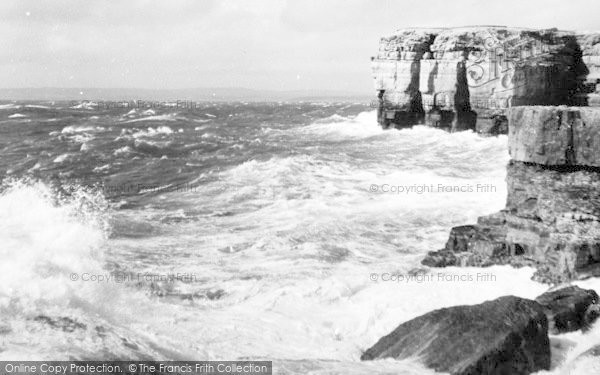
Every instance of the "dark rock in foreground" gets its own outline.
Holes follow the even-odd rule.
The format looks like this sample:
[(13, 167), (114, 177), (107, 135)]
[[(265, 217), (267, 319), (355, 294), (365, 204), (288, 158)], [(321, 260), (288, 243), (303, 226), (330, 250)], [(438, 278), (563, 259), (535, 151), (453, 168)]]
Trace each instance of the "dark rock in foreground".
[(597, 293), (593, 290), (586, 290), (573, 285), (565, 288), (546, 292), (535, 299), (544, 307), (548, 320), (550, 333), (556, 334), (574, 331), (588, 327), (599, 317), (595, 314), (599, 298)]
[(506, 296), (494, 300), (471, 306), (457, 306), (433, 311), (402, 324), (391, 333), (382, 338), (362, 355), (361, 360), (369, 360), (392, 357), (398, 359), (417, 357), (427, 366), (437, 371), (463, 375), (488, 374), (509, 374), (513, 375), (526, 374), (550, 368), (550, 346), (548, 336), (548, 322), (542, 306), (534, 301), (511, 296)]

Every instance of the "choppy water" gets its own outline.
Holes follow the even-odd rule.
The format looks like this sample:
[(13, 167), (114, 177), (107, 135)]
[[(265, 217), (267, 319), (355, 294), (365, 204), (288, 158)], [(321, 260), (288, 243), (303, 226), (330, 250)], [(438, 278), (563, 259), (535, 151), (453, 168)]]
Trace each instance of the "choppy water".
[[(376, 124), (374, 112), (359, 104), (207, 104), (191, 110), (164, 109), (147, 110), (72, 108), (65, 103), (8, 103), (0, 106), (0, 340), (0, 359), (273, 359), (276, 373), (347, 374), (428, 373), (414, 361), (359, 362), (360, 353), (400, 323), (438, 307), (481, 302), (507, 293), (532, 298), (547, 288), (529, 280), (532, 270), (497, 267), (486, 269), (447, 269), (442, 272), (459, 276), (493, 273), (495, 281), (383, 282), (384, 274), (407, 275), (418, 266), (424, 252), (442, 248), (451, 227), (475, 221), (476, 217), (502, 209), (505, 201), (505, 166), (508, 160), (506, 137), (482, 138), (470, 132), (450, 133), (425, 127), (383, 132)], [(578, 332), (566, 337), (574, 341), (568, 359), (587, 348), (600, 333), (595, 329), (584, 337)], [(435, 191), (416, 192), (418, 187), (434, 185)], [(494, 188), (477, 191), (477, 184)], [(404, 189), (400, 194), (385, 191)]]

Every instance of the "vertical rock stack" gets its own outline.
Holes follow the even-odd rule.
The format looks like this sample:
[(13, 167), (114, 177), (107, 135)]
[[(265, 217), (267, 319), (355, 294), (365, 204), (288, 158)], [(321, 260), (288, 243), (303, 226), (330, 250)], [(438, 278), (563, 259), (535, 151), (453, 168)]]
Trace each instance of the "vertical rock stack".
[(505, 209), (495, 214), (478, 218), (478, 224), (453, 228), (445, 249), (429, 253), (422, 263), (431, 266), (483, 266), (495, 264), (531, 265), (537, 268), (536, 278), (541, 281), (555, 283), (600, 274), (600, 108), (586, 107), (523, 106), (511, 108), (509, 112), (509, 150), (511, 160), (507, 168), (508, 197)]
[(372, 58), (375, 86), (379, 94), (379, 121), (382, 126), (409, 126), (419, 122), (433, 126), (459, 130), (472, 129), (484, 134), (507, 133), (506, 111), (510, 106), (525, 105), (592, 105), (600, 103), (595, 97), (600, 75), (600, 36), (596, 34), (579, 35), (554, 29), (537, 31), (502, 27), (477, 27), (448, 29), (416, 29), (402, 30), (390, 37), (381, 39), (379, 56)]
[(423, 56), (428, 50), (435, 36), (441, 30), (435, 29), (413, 29), (409, 30), (400, 30), (393, 36), (381, 38), (379, 52), (376, 58), (372, 58), (372, 66), (375, 82), (375, 87), (379, 94), (380, 106), (379, 104), (378, 120), (381, 125), (387, 128), (392, 124), (402, 124), (413, 125), (421, 122), (424, 115), (419, 87), (420, 63)]

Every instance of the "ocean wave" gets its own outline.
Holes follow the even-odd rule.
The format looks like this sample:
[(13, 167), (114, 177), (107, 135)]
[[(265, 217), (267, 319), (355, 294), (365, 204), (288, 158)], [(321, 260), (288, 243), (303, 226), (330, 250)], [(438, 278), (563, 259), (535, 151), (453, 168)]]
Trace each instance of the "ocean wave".
[(106, 128), (99, 126), (79, 126), (71, 125), (63, 128), (61, 131), (62, 134), (72, 134), (90, 132), (101, 132), (106, 130)]
[(133, 134), (134, 139), (135, 138), (142, 137), (147, 137), (156, 135), (167, 134), (171, 134), (174, 132), (173, 131), (170, 127), (166, 126), (160, 126), (156, 128), (149, 127), (145, 130), (143, 130)]
[(53, 161), (55, 163), (61, 163), (66, 161), (74, 155), (70, 153), (65, 153), (56, 157)]
[(150, 310), (149, 300), (145, 294), (116, 283), (83, 281), (86, 277), (109, 276), (111, 271), (106, 269), (104, 251), (109, 230), (106, 201), (100, 192), (75, 186), (63, 186), (60, 191), (68, 191), (68, 196), (40, 182), (18, 180), (5, 181), (0, 191), (0, 255), (3, 259), (0, 265), (0, 329), (3, 343), (0, 360), (32, 360), (51, 357), (55, 359), (124, 358), (150, 359), (155, 358), (179, 358), (162, 348), (162, 344), (145, 335), (144, 330), (134, 328), (131, 323), (141, 307)]
[[(62, 140), (81, 141), (88, 135), (97, 137), (93, 144), (81, 143), (81, 150), (93, 145), (101, 158), (89, 160), (87, 172), (107, 179), (106, 190), (90, 190), (75, 186), (69, 195), (40, 182), (7, 182), (0, 190), (0, 334), (2, 338), (1, 359), (87, 359), (134, 358), (161, 359), (196, 358), (212, 359), (273, 358), (277, 372), (327, 374), (434, 373), (413, 361), (384, 360), (367, 363), (359, 361), (361, 352), (401, 323), (438, 307), (478, 303), (507, 293), (532, 298), (544, 291), (546, 287), (530, 280), (533, 269), (504, 267), (445, 269), (440, 271), (451, 275), (493, 273), (498, 281), (489, 283), (394, 283), (369, 280), (370, 273), (409, 274), (419, 268), (423, 253), (443, 248), (450, 227), (476, 221), (476, 217), (502, 209), (506, 198), (507, 137), (482, 138), (471, 132), (451, 133), (422, 126), (385, 132), (377, 125), (374, 111), (352, 116), (335, 115), (301, 126), (276, 121), (219, 127), (195, 122), (122, 126), (122, 110), (93, 123), (108, 127), (101, 131), (84, 123), (50, 133)], [(83, 272), (111, 275), (145, 273), (156, 275), (190, 271), (199, 277), (194, 283), (169, 283), (144, 280), (125, 284), (72, 282), (69, 275)], [(372, 192), (371, 186), (411, 187), (430, 185), (460, 186), (485, 182), (497, 186), (496, 192)], [(47, 152), (59, 174), (92, 154), (79, 153), (73, 143), (55, 142), (59, 148)], [(574, 335), (565, 356), (568, 363), (598, 339), (596, 326), (589, 333)], [(105, 198), (112, 178), (136, 193), (108, 206)], [(169, 163), (156, 160), (128, 162), (145, 154), (170, 158)], [(36, 152), (26, 166), (39, 165)], [(180, 128), (190, 137), (180, 145)], [(140, 111), (133, 111), (129, 118), (142, 119)], [(184, 178), (193, 180), (176, 189)], [(228, 114), (220, 109), (219, 118)]]
[(159, 141), (148, 139), (135, 139), (133, 146), (136, 152), (140, 152), (158, 157), (166, 157), (165, 153), (170, 152), (174, 152), (176, 151), (171, 149), (172, 142), (168, 141)]
[(69, 108), (74, 109), (80, 109), (91, 110), (95, 110), (98, 108), (98, 104), (95, 102), (91, 102), (85, 101), (78, 104), (74, 105)]
[(151, 127), (144, 129), (135, 128), (131, 129), (122, 129), (119, 135), (115, 139), (115, 141), (126, 140), (136, 140), (134, 141), (142, 140), (148, 138), (167, 136), (174, 133), (173, 129), (168, 126), (164, 125), (155, 128)]
[(21, 108), (22, 106), (18, 104), (10, 103), (8, 104), (1, 104), (0, 106), (0, 110), (4, 110), (17, 109)]
[(331, 123), (348, 121), (349, 119), (348, 117), (342, 116), (338, 114), (334, 114), (334, 115), (321, 119), (315, 121), (315, 123)]
[(178, 118), (176, 114), (172, 113), (168, 114), (156, 115), (153, 116), (151, 115), (144, 117), (142, 117), (124, 121), (121, 122), (123, 123), (133, 123), (151, 121), (176, 121)]
[(3, 260), (0, 266), (0, 306), (6, 314), (7, 308), (15, 308), (22, 312), (37, 308), (43, 309), (46, 304), (64, 306), (78, 298), (94, 298), (95, 289), (81, 288), (69, 279), (70, 274), (84, 270), (97, 271), (102, 270), (99, 252), (104, 240), (106, 227), (102, 214), (104, 203), (102, 197), (82, 190), (74, 192), (70, 198), (59, 198), (53, 190), (40, 182), (14, 181), (4, 182), (0, 196), (0, 241), (3, 245), (0, 251)]
[(363, 112), (354, 117), (344, 117), (336, 114), (327, 118), (318, 120), (307, 126), (300, 128), (297, 132), (304, 133), (309, 133), (332, 138), (340, 140), (340, 137), (365, 138), (381, 135), (387, 133), (376, 124), (376, 111), (369, 112)]
[(122, 156), (127, 155), (135, 151), (129, 146), (123, 146), (123, 147), (116, 149), (113, 153), (114, 156)]

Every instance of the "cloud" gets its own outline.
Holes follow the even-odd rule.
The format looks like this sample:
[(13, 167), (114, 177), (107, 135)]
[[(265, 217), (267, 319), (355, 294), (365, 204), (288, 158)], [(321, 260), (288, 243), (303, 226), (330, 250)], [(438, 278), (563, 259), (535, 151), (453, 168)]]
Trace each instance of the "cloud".
[(5, 87), (74, 86), (171, 88), (209, 86), (240, 86), (269, 89), (322, 89), (339, 87), (367, 92), (371, 90), (369, 57), (376, 52), (379, 37), (391, 33), (397, 28), (417, 26), (457, 26), (477, 24), (502, 24), (510, 26), (553, 27), (570, 29), (595, 27), (600, 4), (593, 0), (580, 0), (576, 4), (555, 0), (512, 1), (438, 0), (421, 1), (413, 0), (188, 0), (153, 1), (145, 0), (111, 1), (90, 0), (86, 1), (66, 0), (43, 1), (23, 0), (3, 0), (0, 4), (0, 77)]

